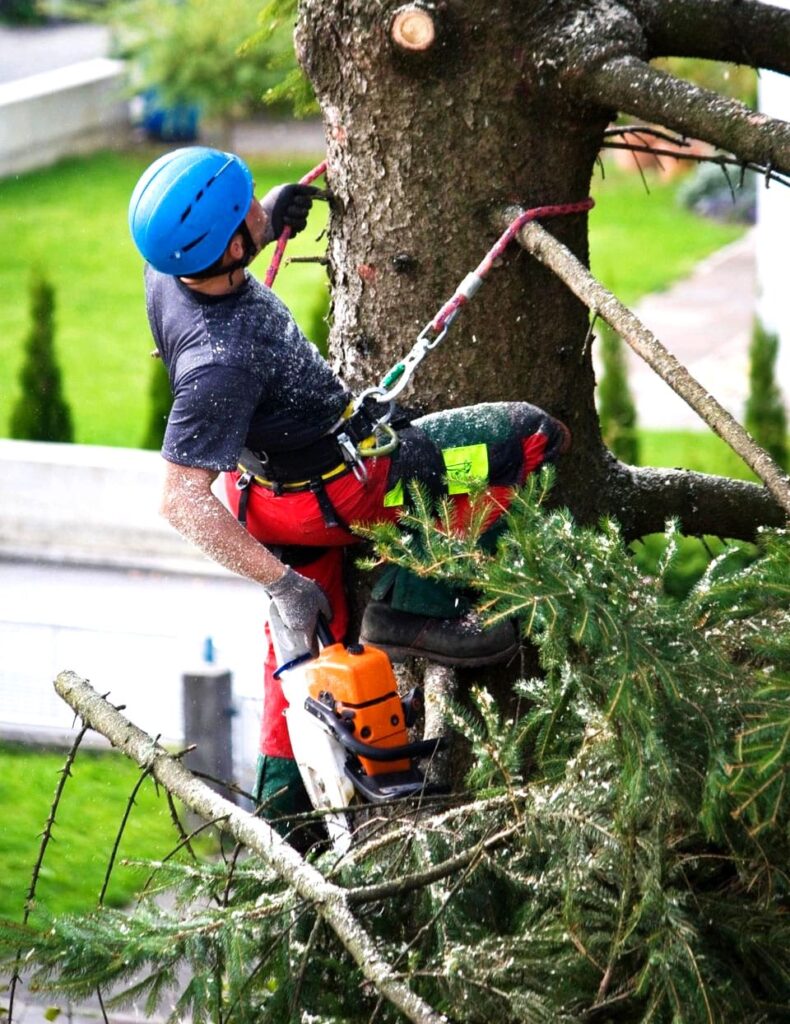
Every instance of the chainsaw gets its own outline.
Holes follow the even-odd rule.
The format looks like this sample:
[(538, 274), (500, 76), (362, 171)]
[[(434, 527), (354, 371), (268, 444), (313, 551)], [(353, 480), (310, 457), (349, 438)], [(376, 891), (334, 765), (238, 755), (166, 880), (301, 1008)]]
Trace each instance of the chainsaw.
[(287, 628), (272, 603), (269, 622), (278, 667), (276, 671), (287, 705), (285, 714), (294, 755), (310, 802), (320, 811), (332, 845), (340, 854), (349, 848), (352, 838), (352, 804), (378, 804), (445, 790), (428, 782), (416, 762), (433, 756), (444, 744), (443, 738), (410, 742), (408, 733), (422, 706), (422, 691), (417, 687), (401, 698), (389, 657), (383, 651), (367, 645), (335, 643), (325, 618), (320, 615), (314, 641)]

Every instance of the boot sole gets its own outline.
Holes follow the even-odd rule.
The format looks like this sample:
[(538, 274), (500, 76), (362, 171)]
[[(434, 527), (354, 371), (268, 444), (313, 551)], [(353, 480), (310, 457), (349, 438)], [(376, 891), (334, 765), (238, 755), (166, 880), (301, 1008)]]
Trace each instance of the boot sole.
[(360, 636), (361, 643), (381, 650), (387, 654), (391, 661), (398, 663), (402, 662), (409, 658), (420, 658), (431, 662), (449, 667), (483, 667), (502, 663), (508, 660), (518, 652), (520, 644), (516, 642), (507, 649), (487, 656), (462, 658), (427, 651), (422, 648), (414, 648), (406, 646), (393, 646), (368, 640), (364, 636)]

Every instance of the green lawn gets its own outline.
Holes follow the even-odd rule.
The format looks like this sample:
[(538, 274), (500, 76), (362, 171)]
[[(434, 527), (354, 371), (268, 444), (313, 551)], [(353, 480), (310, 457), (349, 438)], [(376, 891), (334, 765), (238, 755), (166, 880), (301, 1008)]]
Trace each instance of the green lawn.
[[(17, 378), (28, 321), (28, 281), (31, 267), (38, 264), (50, 277), (56, 289), (56, 343), (64, 376), (64, 387), (75, 417), (77, 442), (137, 447), (146, 423), (151, 341), (143, 309), (140, 261), (127, 232), (126, 213), (129, 195), (139, 175), (155, 154), (153, 150), (137, 150), (127, 153), (107, 153), (63, 162), (50, 169), (0, 181), (0, 396), (0, 436), (7, 436), (11, 399), (17, 395)], [(651, 178), (651, 195), (646, 194), (639, 176), (608, 167), (605, 179), (596, 176), (594, 191), (597, 205), (591, 216), (591, 247), (594, 271), (629, 304), (646, 291), (660, 289), (687, 273), (697, 261), (738, 236), (740, 228), (707, 222), (676, 207), (673, 186)], [(326, 277), (319, 265), (294, 264), (279, 276), (276, 288), (307, 332)], [(308, 159), (267, 163), (251, 160), (260, 194), (275, 184), (301, 176), (314, 162)], [(320, 205), (309, 229), (289, 246), (289, 255), (320, 254), (324, 244), (316, 239), (325, 222), (325, 209)]]
[[(129, 797), (140, 773), (137, 767), (119, 753), (78, 752), (71, 777), (66, 784), (54, 830), (55, 842), (49, 845), (37, 887), (37, 903), (51, 912), (87, 911), (95, 906), (103, 883), (111, 850)], [(65, 753), (11, 745), (0, 745), (0, 916), (20, 921), (40, 843), (39, 837), (48, 816), (61, 768), (65, 761)], [(151, 873), (146, 869), (126, 867), (119, 862), (123, 859), (157, 859), (165, 856), (179, 843), (163, 796), (157, 797), (153, 783), (147, 779), (142, 785), (125, 830), (105, 902), (116, 907), (127, 904)]]
[(675, 198), (677, 183), (663, 180), (652, 173), (645, 173), (651, 193), (647, 194), (639, 174), (627, 173), (607, 161), (604, 178), (598, 171), (594, 179), (593, 195), (597, 203), (590, 215), (590, 239), (591, 267), (594, 274), (627, 305), (633, 305), (642, 295), (666, 289), (673, 282), (689, 274), (701, 259), (741, 236), (745, 230), (741, 225), (723, 224), (700, 217), (679, 206)]
[(642, 464), (649, 466), (679, 468), (752, 481), (756, 481), (757, 477), (726, 443), (714, 434), (694, 431), (674, 431), (640, 430), (639, 435), (640, 452)]

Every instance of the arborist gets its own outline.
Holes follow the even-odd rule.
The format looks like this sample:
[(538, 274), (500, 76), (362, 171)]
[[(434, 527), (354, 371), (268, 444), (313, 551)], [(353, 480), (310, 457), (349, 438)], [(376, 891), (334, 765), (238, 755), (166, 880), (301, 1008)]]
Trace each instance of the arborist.
[[(129, 211), (130, 232), (144, 260), (147, 313), (155, 344), (168, 371), (174, 398), (161, 451), (167, 465), (161, 512), (176, 529), (221, 565), (263, 585), (287, 627), (312, 635), (320, 612), (330, 618), (333, 637), (342, 641), (349, 622), (343, 579), (344, 549), (357, 540), (350, 524), (397, 520), (407, 496), (404, 483), (420, 479), (433, 495), (452, 493), (462, 510), (467, 499), (463, 479), (484, 478), (501, 505), (530, 472), (561, 454), (570, 443), (567, 428), (546, 413), (528, 403), (495, 403), (389, 423), (394, 442), (385, 453), (362, 458), (365, 449), (376, 451), (375, 418), (364, 405), (353, 408), (352, 395), (297, 326), (286, 306), (247, 270), (251, 261), (288, 226), (293, 234), (304, 229), (316, 188), (285, 183), (257, 200), (252, 173), (239, 156), (204, 147), (186, 147), (164, 154), (143, 173), (132, 194)], [(483, 630), (466, 596), (400, 570), (385, 572), (362, 619), (361, 640), (386, 650), (394, 660), (414, 655), (449, 665), (486, 665), (509, 659), (518, 648), (518, 635), (510, 621)], [(256, 792), (259, 802), (280, 793), (270, 815), (308, 810), (282, 712), (284, 703), (270, 647), (264, 671), (264, 704)], [(223, 473), (229, 510), (212, 491), (212, 483)]]

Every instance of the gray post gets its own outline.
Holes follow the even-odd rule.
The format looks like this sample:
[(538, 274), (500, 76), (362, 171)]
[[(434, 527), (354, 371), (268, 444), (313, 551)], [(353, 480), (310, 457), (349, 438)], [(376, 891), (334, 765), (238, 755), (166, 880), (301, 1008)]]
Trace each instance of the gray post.
[(206, 780), (213, 789), (229, 799), (235, 801), (234, 793), (211, 779), (233, 782), (232, 731), (232, 678), (230, 672), (206, 665), (198, 672), (185, 673), (182, 677), (182, 693), (185, 745), (196, 744), (196, 749), (184, 756), (184, 765), (192, 771), (200, 772), (212, 777)]

